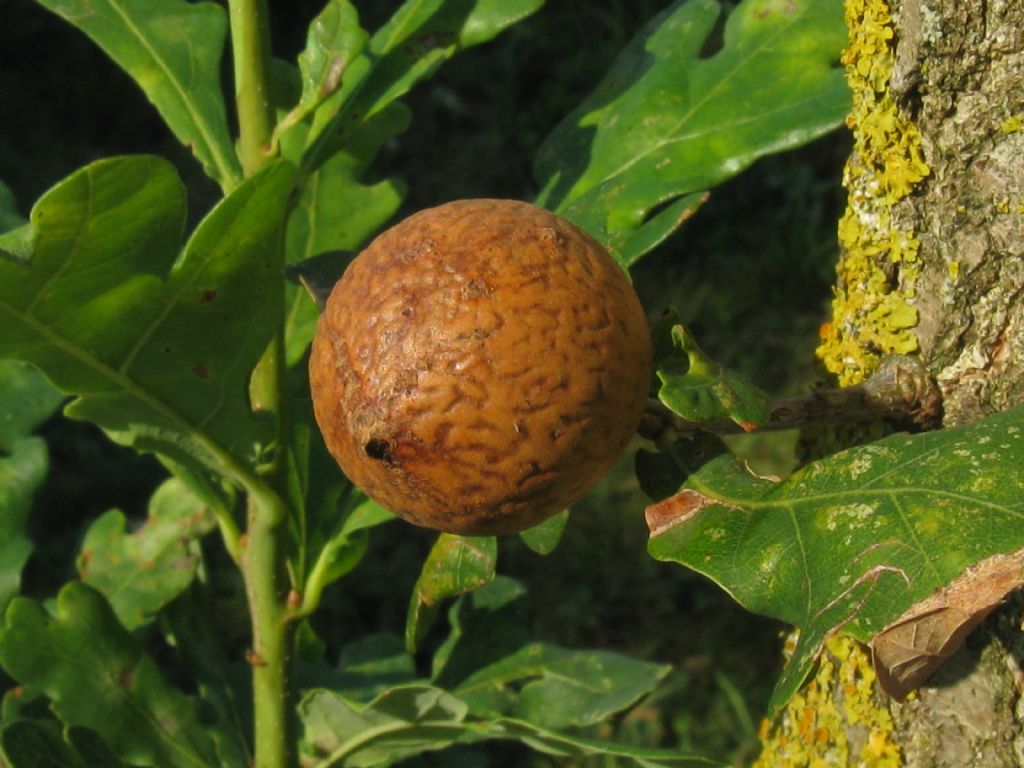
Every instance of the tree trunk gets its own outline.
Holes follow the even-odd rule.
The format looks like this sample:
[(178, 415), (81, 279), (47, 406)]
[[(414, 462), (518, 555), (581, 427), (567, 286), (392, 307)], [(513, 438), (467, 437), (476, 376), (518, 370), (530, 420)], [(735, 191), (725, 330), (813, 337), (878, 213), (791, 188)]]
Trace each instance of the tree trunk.
[[(851, 43), (844, 59), (854, 96), (850, 124), (856, 144), (845, 173), (850, 206), (840, 225), (841, 254), (831, 323), (826, 326), (819, 356), (844, 385), (862, 381), (887, 353), (918, 353), (942, 386), (945, 425), (965, 424), (1024, 401), (1024, 2), (1016, 0), (846, 0)], [(986, 766), (1024, 766), (1024, 636), (1021, 632), (1024, 601), (1018, 594), (1006, 602), (906, 704), (891, 703), (878, 689), (865, 650), (845, 639), (833, 640), (816, 677), (775, 723), (765, 725), (761, 766)]]

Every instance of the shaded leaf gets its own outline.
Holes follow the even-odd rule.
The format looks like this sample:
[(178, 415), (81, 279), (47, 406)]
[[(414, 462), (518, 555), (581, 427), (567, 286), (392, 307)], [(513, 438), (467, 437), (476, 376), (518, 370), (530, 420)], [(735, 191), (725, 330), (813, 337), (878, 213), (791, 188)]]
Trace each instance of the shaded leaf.
[(77, 752), (64, 741), (58, 728), (52, 723), (29, 720), (20, 720), (5, 724), (0, 729), (0, 763), (7, 768), (85, 768), (92, 765), (97, 765), (101, 768), (115, 768), (116, 764), (108, 765), (103, 763), (95, 764), (84, 762)]
[(526, 587), (513, 579), (498, 574), (490, 583), (463, 596), (452, 605), (448, 613), (450, 633), (435, 653), (432, 663), (432, 682), (443, 688), (451, 690), (477, 671), (515, 653), (533, 640), (527, 625), (525, 606)]
[(45, 479), (49, 463), (47, 447), (42, 439), (31, 436), (32, 431), (56, 410), (63, 398), (34, 368), (19, 361), (0, 360), (0, 496), (0, 611), (4, 610), (9, 600), (20, 591), (21, 572), (32, 550), (32, 544), (27, 534), (27, 525), (35, 492)]
[(38, 688), (52, 700), (52, 709), (67, 726), (77, 725), (96, 731), (119, 758), (129, 763), (175, 768), (181, 766), (204, 768), (218, 764), (209, 734), (199, 723), (194, 702), (164, 681), (155, 663), (120, 623), (101, 595), (85, 585), (72, 581), (59, 592), (53, 616), (39, 604), (26, 598), (16, 598), (7, 610), (5, 627), (0, 632), (0, 664), (16, 681)]
[(8, 231), (19, 227), (25, 223), (18, 212), (15, 198), (9, 187), (0, 180), (0, 233), (4, 233)]
[(303, 169), (315, 169), (330, 157), (338, 147), (346, 145), (348, 133), (359, 128), (361, 122), (373, 117), (407, 92), (418, 82), (432, 75), (441, 64), (465, 48), (489, 41), (505, 29), (533, 13), (543, 5), (544, 0), (406, 0), (383, 26), (373, 34), (362, 55), (352, 62), (344, 74), (340, 90), (321, 105), (315, 113), (302, 164)]
[(86, 533), (77, 563), (80, 579), (103, 594), (125, 628), (131, 630), (152, 620), (157, 612), (187, 588), (194, 578), (200, 555), (192, 540), (210, 531), (215, 523), (208, 509), (177, 479), (169, 479), (158, 488), (149, 502), (148, 518), (143, 525), (132, 533), (126, 533), (126, 517), (118, 510), (109, 511), (93, 522)]
[(712, 361), (699, 347), (684, 325), (678, 324), (671, 327), (672, 354), (657, 361), (657, 375), (662, 383), (657, 397), (672, 411), (688, 421), (700, 423), (729, 419), (748, 432), (768, 421), (770, 414), (770, 400), (766, 394), (737, 374)]
[(22, 362), (13, 360), (0, 360), (0, 402), (4, 403), (0, 414), (0, 452), (9, 452), (18, 441), (30, 435), (34, 429), (57, 410), (63, 398), (35, 368)]
[(478, 589), (494, 580), (497, 554), (497, 545), (495, 537), (466, 537), (442, 532), (438, 538), (425, 561), (411, 597), (406, 626), (406, 647), (413, 653), (434, 622), (444, 600)]
[(539, 524), (520, 533), (520, 538), (529, 548), (538, 554), (543, 555), (549, 554), (557, 547), (568, 521), (569, 515), (568, 509), (563, 511), (551, 517)]
[(270, 423), (251, 414), (246, 395), (250, 373), (273, 333), (280, 292), (276, 235), (294, 174), (286, 163), (275, 163), (241, 185), (207, 216), (190, 239), (181, 258), (177, 259), (185, 211), (183, 189), (171, 165), (156, 157), (128, 157), (100, 161), (82, 169), (45, 194), (32, 209), (31, 221), (38, 237), (30, 265), (0, 262), (0, 355), (32, 361), (61, 391), (80, 396), (65, 409), (69, 416), (97, 422), (116, 442), (159, 453), (194, 472), (210, 471), (237, 480), (241, 465), (254, 464), (271, 435)]
[(548, 728), (584, 727), (595, 724), (631, 706), (654, 689), (670, 670), (668, 666), (638, 661), (612, 652), (568, 650), (544, 643), (531, 643), (497, 662), (476, 671), (452, 689), (452, 693), (467, 703), (474, 715), (489, 717), (509, 716)]
[(315, 690), (305, 696), (299, 706), (299, 714), (304, 726), (304, 747), (319, 760), (312, 764), (323, 768), (334, 765), (350, 768), (387, 765), (399, 759), (449, 746), (463, 731), (462, 722), (467, 713), (466, 705), (440, 689), (424, 685), (413, 684), (389, 689), (364, 706), (354, 703), (331, 691)]
[(304, 746), (314, 768), (377, 766), (386, 766), (413, 755), (450, 746), (496, 739), (518, 740), (539, 751), (558, 756), (612, 755), (620, 759), (623, 766), (674, 766), (680, 768), (722, 765), (702, 758), (682, 755), (677, 751), (638, 749), (622, 745), (560, 733), (532, 723), (510, 719), (482, 720), (470, 717), (464, 703), (440, 689), (422, 685), (409, 685), (390, 689), (365, 706), (354, 704), (338, 694), (324, 690), (312, 691), (303, 698), (298, 710), (304, 725)]
[(626, 267), (672, 232), (703, 200), (703, 192), (735, 175), (763, 155), (798, 146), (839, 125), (849, 110), (850, 96), (837, 58), (847, 39), (840, 0), (744, 0), (728, 14), (720, 50), (704, 56), (723, 10), (717, 0), (684, 0), (659, 13), (628, 45), (591, 95), (554, 130), (538, 151), (534, 175), (545, 186), (539, 202), (578, 224), (607, 246)]
[(778, 710), (805, 679), (827, 634), (841, 630), (866, 643), (924, 598), (961, 577), (970, 566), (994, 555), (1016, 552), (1024, 547), (1024, 474), (1024, 406), (967, 426), (910, 436), (902, 434), (842, 452), (808, 465), (780, 484), (752, 476), (730, 457), (718, 458), (691, 476), (680, 493), (647, 509), (652, 533), (648, 551), (657, 559), (680, 563), (712, 578), (746, 608), (799, 626), (802, 635), (772, 697), (771, 710)]
[(228, 23), (223, 8), (213, 2), (186, 2), (182, 0), (35, 0), (40, 4), (63, 18), (86, 34), (135, 80), (182, 144), (191, 149), (208, 175), (228, 190), (240, 183), (242, 175), (232, 144), (220, 82), (220, 64)]
[(532, 640), (523, 610), (525, 590), (519, 583), (500, 575), (487, 585), (461, 598), (448, 613), (452, 632), (434, 656), (432, 682), (464, 700), (474, 716), (494, 718), (508, 716), (549, 728), (584, 727), (598, 722), (634, 704), (641, 697), (651, 692), (670, 670), (667, 666), (637, 661), (621, 655), (600, 651), (575, 651)]
[(659, 450), (653, 451), (642, 448), (637, 451), (634, 458), (635, 473), (641, 489), (652, 501), (659, 501), (675, 493), (690, 474), (714, 458), (727, 452), (726, 446), (718, 436), (708, 432), (698, 431), (680, 437), (674, 441), (659, 442)]
[(16, 441), (6, 455), (0, 455), (0, 611), (4, 610), (11, 599), (20, 592), (22, 570), (34, 547), (27, 533), (27, 525), (36, 491), (46, 477), (49, 461), (46, 443), (41, 438), (31, 437)]
[(416, 676), (415, 660), (406, 649), (402, 638), (392, 634), (381, 633), (365, 637), (344, 646), (339, 655), (338, 666), (344, 683), (340, 691), (349, 699), (357, 701), (368, 701), (390, 687), (411, 682)]
[(1001, 603), (1008, 593), (1024, 584), (1024, 550), (1009, 555), (996, 554), (967, 569), (954, 581), (913, 606), (898, 619), (875, 635), (870, 642), (873, 662), (881, 689), (901, 702), (962, 645), (967, 635), (976, 627)]

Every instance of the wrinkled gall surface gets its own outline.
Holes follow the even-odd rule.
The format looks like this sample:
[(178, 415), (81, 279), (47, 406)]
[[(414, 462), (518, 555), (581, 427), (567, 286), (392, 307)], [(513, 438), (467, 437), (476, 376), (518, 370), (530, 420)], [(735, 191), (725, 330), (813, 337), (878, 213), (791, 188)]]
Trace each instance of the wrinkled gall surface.
[(380, 503), (412, 523), (459, 534), (486, 535), (516, 532), (536, 524), (579, 499), (613, 465), (631, 438), (644, 408), (650, 380), (652, 350), (644, 313), (626, 275), (601, 246), (571, 223), (526, 203), (497, 200), (462, 200), (419, 212), (379, 236), (351, 264), (335, 286), (320, 319), (311, 354), (310, 377), (315, 414), (329, 450), (350, 479)]

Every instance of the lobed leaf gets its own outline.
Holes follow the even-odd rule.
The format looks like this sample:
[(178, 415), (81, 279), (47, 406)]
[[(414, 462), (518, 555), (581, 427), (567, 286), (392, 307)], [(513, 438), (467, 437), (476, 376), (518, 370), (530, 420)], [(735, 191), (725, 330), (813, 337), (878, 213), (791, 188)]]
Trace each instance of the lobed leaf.
[(66, 409), (68, 416), (94, 421), (119, 443), (154, 452), (194, 473), (226, 474), (237, 482), (245, 467), (256, 464), (271, 435), (270, 424), (251, 413), (246, 394), (250, 374), (274, 331), (281, 292), (276, 240), (286, 199), (292, 188), (293, 171), (285, 162), (274, 163), (233, 191), (202, 221), (177, 259), (185, 212), (184, 191), (172, 166), (156, 157), (125, 157), (93, 162), (45, 194), (32, 209), (31, 222), (36, 238), (31, 260), (25, 264), (0, 261), (0, 356), (21, 358), (39, 367), (62, 392), (78, 396)]
[(474, 715), (494, 717), (506, 716), (554, 729), (594, 725), (628, 708), (655, 689), (670, 671), (668, 666), (643, 662), (610, 652), (569, 650), (545, 643), (535, 642), (524, 646), (510, 655), (471, 674), (452, 689), (452, 693), (467, 703)]
[(718, 766), (722, 764), (695, 756), (681, 755), (678, 751), (641, 749), (557, 732), (533, 723), (506, 718), (483, 720), (472, 718), (463, 702), (440, 689), (425, 685), (413, 684), (389, 689), (367, 705), (358, 705), (331, 691), (319, 690), (308, 693), (299, 705), (299, 713), (304, 725), (304, 746), (314, 768), (384, 766), (423, 752), (442, 749), (457, 743), (470, 743), (496, 739), (518, 740), (541, 752), (562, 757), (580, 757), (590, 755), (606, 755), (620, 758), (621, 765), (638, 767), (671, 766), (679, 768)]
[(18, 720), (0, 726), (0, 757), (3, 765), (9, 768), (86, 768), (86, 764), (76, 752), (67, 744), (54, 724), (31, 720)]
[[(396, 212), (405, 194), (404, 186), (393, 178), (366, 185), (361, 181), (383, 142), (393, 135), (406, 129), (409, 121), (409, 112), (399, 104), (392, 104), (349, 136), (345, 146), (304, 178), (300, 194), (288, 219), (285, 243), (287, 264), (295, 264), (330, 251), (355, 251)], [(286, 325), (287, 357), (290, 366), (302, 359), (313, 337), (318, 314), (317, 307), (305, 290), (289, 285), (286, 301), (287, 311)], [(307, 130), (305, 125), (299, 125), (282, 140), (284, 156), (299, 162)], [(339, 277), (347, 262), (347, 258), (334, 277)]]
[(442, 63), (467, 47), (489, 41), (505, 29), (538, 10), (545, 0), (406, 0), (383, 26), (372, 35), (362, 54), (348, 65), (339, 90), (318, 108), (313, 120), (302, 165), (303, 169), (314, 169), (327, 160), (339, 146), (345, 146), (348, 134), (406, 93), (417, 83), (433, 74)]
[(21, 572), (32, 550), (32, 544), (27, 534), (27, 525), (35, 492), (45, 479), (49, 463), (47, 447), (42, 439), (31, 436), (32, 431), (56, 410), (62, 398), (34, 368), (18, 361), (0, 359), (0, 401), (4, 406), (0, 413), (0, 611), (4, 610), (9, 600), (20, 591)]
[(744, 0), (730, 12), (724, 24), (720, 49), (710, 52), (723, 9), (717, 0), (681, 0), (652, 19), (625, 49), (594, 91), (555, 128), (538, 152), (534, 173), (544, 187), (539, 203), (576, 222), (603, 243), (627, 267), (671, 233), (703, 202), (704, 192), (738, 173), (762, 155), (798, 146), (839, 125), (849, 110), (849, 93), (837, 58), (846, 41), (841, 0)]
[(58, 593), (54, 615), (32, 600), (17, 597), (7, 609), (5, 626), (0, 632), (0, 664), (11, 677), (46, 694), (52, 700), (51, 708), (66, 726), (81, 726), (97, 732), (120, 759), (134, 765), (151, 765), (166, 768), (208, 768), (219, 764), (211, 737), (199, 721), (193, 701), (163, 679), (156, 664), (121, 625), (101, 595), (83, 583), (71, 582)]
[(673, 412), (690, 422), (703, 423), (729, 419), (748, 432), (769, 421), (770, 413), (770, 399), (765, 393), (742, 377), (713, 361), (700, 349), (690, 333), (682, 324), (675, 324), (670, 327), (671, 353), (656, 362), (657, 376), (661, 382), (657, 397)]
[(900, 434), (811, 463), (780, 484), (752, 476), (731, 457), (719, 458), (690, 476), (680, 493), (647, 509), (652, 532), (648, 550), (656, 558), (684, 565), (710, 577), (746, 608), (796, 625), (801, 631), (797, 647), (771, 698), (771, 711), (779, 710), (807, 676), (827, 634), (842, 630), (865, 643), (931, 594), (962, 577), (969, 567), (995, 555), (1019, 552), (1024, 546), (1024, 406), (964, 427), (913, 435)]
[(227, 21), (223, 8), (213, 2), (187, 2), (183, 0), (35, 0), (40, 4), (75, 26), (87, 35), (136, 81), (180, 142), (191, 149), (208, 174), (226, 190), (234, 188), (242, 179), (240, 166), (234, 153), (220, 82), (220, 63), (227, 30)]
[(158, 488), (150, 500), (147, 521), (133, 533), (126, 533), (126, 517), (118, 510), (110, 510), (94, 521), (86, 532), (77, 563), (80, 579), (103, 594), (125, 628), (132, 630), (151, 621), (159, 610), (186, 589), (193, 580), (199, 563), (199, 554), (192, 541), (213, 529), (214, 522), (208, 508), (178, 480), (170, 478)]

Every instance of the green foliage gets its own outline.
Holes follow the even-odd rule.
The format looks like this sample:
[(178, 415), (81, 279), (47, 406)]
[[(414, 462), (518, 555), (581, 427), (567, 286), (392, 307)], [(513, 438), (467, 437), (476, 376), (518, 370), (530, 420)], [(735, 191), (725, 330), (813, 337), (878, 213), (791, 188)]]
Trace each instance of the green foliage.
[(38, 424), (53, 413), (61, 402), (61, 396), (31, 367), (15, 361), (0, 360), (0, 401), (5, 404), (0, 416), (0, 612), (5, 608), (9, 600), (19, 592), (21, 572), (32, 548), (26, 531), (34, 494), (44, 479), (48, 468), (48, 453), (45, 441), (31, 434)]
[[(0, 359), (0, 434), (0, 665), (19, 687), (4, 698), (0, 751), (9, 765), (287, 766), (295, 763), (289, 705), (294, 692), (309, 765), (386, 765), (449, 746), (513, 740), (565, 762), (601, 756), (619, 766), (690, 766), (716, 764), (681, 752), (643, 749), (596, 738), (608, 724), (665, 686), (670, 668), (604, 650), (574, 650), (534, 636), (527, 625), (523, 585), (498, 575), (498, 541), (442, 534), (428, 552), (409, 600), (405, 637), (317, 623), (318, 612), (375, 560), (370, 534), (394, 518), (343, 478), (316, 433), (303, 363), (318, 317), (313, 300), (282, 278), (328, 264), (334, 273), (400, 209), (406, 182), (375, 171), (390, 141), (408, 129), (413, 115), (400, 100), (459, 52), (489, 41), (540, 9), (544, 0), (406, 0), (375, 30), (364, 28), (354, 1), (325, 0), (295, 61), (252, 61), (252, 44), (233, 30), (236, 75), (240, 81), (269, 70), (274, 124), (257, 137), (257, 160), (238, 161), (220, 81), (227, 17), (219, 4), (180, 0), (37, 0), (87, 34), (132, 77), (225, 196), (188, 232), (184, 184), (168, 160), (129, 155), (90, 163), (45, 192), (23, 222), (6, 187), (0, 186)], [(746, 607), (799, 625), (804, 634), (773, 700), (776, 706), (802, 681), (825, 634), (838, 629), (863, 639), (989, 553), (1022, 548), (1011, 533), (1023, 487), (1011, 477), (1021, 460), (1020, 410), (963, 431), (885, 441), (818, 462), (782, 484), (755, 478), (728, 457), (705, 461), (721, 449), (717, 441), (667, 442), (636, 455), (642, 489), (659, 499), (678, 490), (649, 545), (652, 554), (708, 574)], [(592, 94), (555, 128), (535, 159), (543, 203), (583, 225), (627, 267), (673, 232), (714, 187), (763, 156), (807, 141), (838, 124), (847, 109), (847, 93), (835, 64), (844, 37), (839, 0), (743, 0), (727, 14), (715, 0), (672, 3), (634, 38)], [(48, 465), (45, 444), (31, 433), (67, 395), (66, 415), (97, 424), (116, 442), (156, 455), (175, 476), (156, 489), (145, 516), (114, 508), (83, 526), (77, 576), (51, 600), (16, 597), (30, 549), (27, 517)], [(767, 396), (706, 356), (673, 317), (662, 327), (656, 395), (679, 416), (701, 423), (729, 419), (749, 429), (768, 419)], [(509, 543), (528, 554), (553, 552), (567, 527), (565, 512)], [(239, 146), (252, 147), (252, 115), (266, 109), (238, 90)], [(239, 9), (259, 12), (260, 4), (231, 0), (233, 25)], [(217, 526), (227, 552), (201, 539)], [(552, 583), (544, 599), (556, 599), (573, 584)], [(737, 698), (725, 677), (716, 677), (727, 698)]]
[(797, 146), (837, 126), (849, 111), (849, 94), (837, 60), (845, 39), (841, 1), (744, 0), (725, 19), (720, 50), (706, 51), (717, 46), (716, 26), (723, 11), (717, 0), (683, 0), (654, 18), (623, 52), (592, 94), (557, 127), (538, 152), (535, 174), (544, 186), (541, 203), (578, 223), (608, 247), (625, 267), (662, 241), (703, 202), (704, 192), (738, 173), (762, 155)]
[(0, 261), (0, 353), (36, 364), (61, 391), (78, 396), (66, 409), (67, 415), (96, 422), (117, 442), (156, 452), (198, 474), (223, 474), (237, 484), (269, 440), (268, 423), (251, 415), (244, 395), (251, 371), (274, 331), (273, 296), (281, 294), (273, 254), (284, 201), (291, 189), (292, 173), (286, 164), (276, 164), (238, 187), (197, 228), (177, 260), (184, 215), (184, 193), (173, 167), (159, 158), (133, 157), (98, 161), (58, 184), (33, 207), (34, 253), (28, 265)]
[(802, 629), (800, 639), (772, 697), (771, 710), (780, 708), (809, 674), (824, 637), (839, 629), (865, 642), (912, 605), (960, 576), (967, 567), (997, 553), (1010, 553), (1024, 548), (1021, 520), (1024, 480), (1018, 470), (1024, 460), (1024, 408), (1019, 407), (969, 426), (910, 436), (901, 434), (811, 463), (782, 483), (755, 477), (730, 457), (717, 458), (690, 477), (669, 512), (653, 531), (649, 550), (655, 558), (680, 563), (711, 578), (747, 609), (781, 619)]
[(95, 42), (137, 82), (179, 140), (191, 149), (210, 177), (218, 181), (226, 191), (241, 182), (241, 169), (233, 150), (220, 83), (220, 63), (227, 27), (225, 14), (220, 6), (209, 2), (191, 3), (184, 0), (36, 0), (77, 27)]
[(676, 414), (690, 422), (707, 423), (728, 419), (750, 432), (768, 421), (770, 412), (768, 395), (742, 377), (713, 361), (702, 351), (686, 328), (669, 317), (655, 331), (667, 340), (656, 339), (656, 369), (661, 385), (658, 390), (658, 399)]
[(8, 608), (0, 638), (0, 664), (17, 679), (49, 696), (54, 713), (68, 726), (81, 725), (100, 734), (108, 746), (124, 761), (138, 765), (206, 767), (220, 765), (209, 728), (199, 723), (194, 702), (166, 682), (155, 663), (123, 627), (99, 593), (77, 582), (71, 582), (58, 593), (54, 614), (32, 599), (16, 598)]
[(132, 533), (126, 533), (126, 517), (118, 510), (110, 510), (92, 523), (85, 534), (77, 564), (80, 580), (103, 593), (124, 628), (132, 630), (152, 620), (160, 610), (189, 586), (195, 576), (199, 561), (199, 553), (195, 541), (214, 527), (213, 519), (202, 503), (179, 481), (171, 478), (159, 487), (150, 500), (148, 520)]

